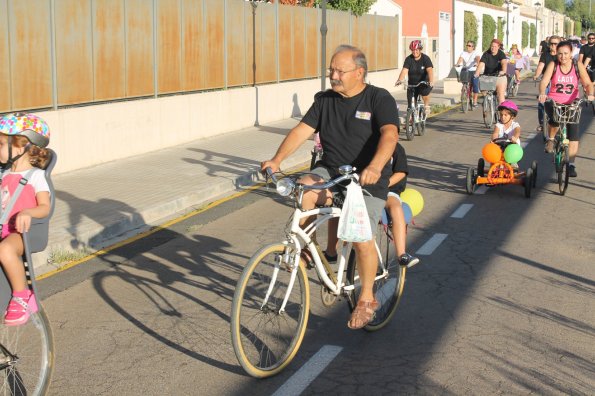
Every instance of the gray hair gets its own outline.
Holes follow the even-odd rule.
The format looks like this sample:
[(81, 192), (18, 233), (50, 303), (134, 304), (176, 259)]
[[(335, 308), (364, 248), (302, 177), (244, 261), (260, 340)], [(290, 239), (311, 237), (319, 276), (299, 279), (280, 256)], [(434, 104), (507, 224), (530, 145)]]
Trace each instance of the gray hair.
[(334, 58), (337, 54), (348, 51), (354, 53), (352, 58), (357, 68), (361, 68), (360, 67), (364, 69), (364, 73), (363, 78), (365, 79), (367, 75), (367, 61), (364, 53), (358, 48), (354, 46), (344, 44), (338, 46), (335, 50), (332, 56)]

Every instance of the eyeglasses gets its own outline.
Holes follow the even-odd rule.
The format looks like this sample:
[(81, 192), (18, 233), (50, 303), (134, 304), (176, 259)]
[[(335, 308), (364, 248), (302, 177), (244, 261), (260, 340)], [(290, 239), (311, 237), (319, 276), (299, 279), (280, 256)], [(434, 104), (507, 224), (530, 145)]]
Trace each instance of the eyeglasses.
[(355, 69), (343, 71), (338, 69), (328, 68), (327, 71), (329, 77), (333, 75), (336, 72), (341, 78), (344, 74), (357, 70), (358, 68), (357, 66)]

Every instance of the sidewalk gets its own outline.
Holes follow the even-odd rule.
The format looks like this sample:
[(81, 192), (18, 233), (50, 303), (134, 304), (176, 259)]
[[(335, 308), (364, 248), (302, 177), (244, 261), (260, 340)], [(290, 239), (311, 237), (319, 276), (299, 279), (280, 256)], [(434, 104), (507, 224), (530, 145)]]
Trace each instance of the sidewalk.
[[(186, 144), (53, 177), (57, 197), (54, 215), (51, 221), (48, 248), (44, 252), (36, 254), (36, 274), (40, 275), (56, 269), (67, 263), (52, 262), (67, 256), (78, 258), (135, 235), (222, 197), (231, 194), (251, 185), (258, 178), (259, 162), (272, 156), (289, 130), (297, 124), (300, 119), (286, 119), (277, 122), (232, 132), (211, 138), (198, 140)], [(309, 163), (312, 144), (306, 143), (283, 163), (283, 168), (287, 169)], [(443, 85), (440, 81), (435, 84), (431, 103), (438, 105), (454, 105), (458, 100), (458, 95), (445, 95), (441, 93)], [(392, 93), (402, 109), (406, 107), (406, 92), (400, 90)]]

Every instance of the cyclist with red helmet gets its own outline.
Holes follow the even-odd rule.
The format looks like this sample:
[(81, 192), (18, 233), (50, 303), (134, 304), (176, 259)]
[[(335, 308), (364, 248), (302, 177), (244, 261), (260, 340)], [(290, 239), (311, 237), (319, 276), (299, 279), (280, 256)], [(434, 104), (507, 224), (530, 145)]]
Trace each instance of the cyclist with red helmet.
[(49, 158), (49, 152), (45, 148), (49, 142), (49, 128), (42, 119), (32, 114), (15, 113), (3, 116), (0, 120), (0, 160), (2, 164), (1, 179), (1, 193), (0, 228), (1, 232), (0, 245), (0, 265), (4, 271), (12, 289), (12, 297), (5, 313), (4, 325), (13, 326), (24, 324), (32, 313), (38, 311), (35, 297), (26, 284), (25, 271), (21, 258), (24, 252), (22, 233), (29, 230), (32, 218), (44, 218), (50, 213), (50, 190), (43, 169)]
[(520, 141), (521, 129), (519, 123), (514, 120), (518, 114), (518, 106), (513, 102), (508, 100), (503, 102), (498, 106), (499, 120), (495, 125), (492, 135), (492, 140), (501, 138), (505, 138), (512, 141), (512, 142), (520, 145)]
[(412, 99), (418, 95), (421, 94), (426, 110), (426, 114), (430, 115), (430, 108), (429, 104), (430, 98), (430, 93), (433, 87), (434, 76), (433, 71), (433, 65), (431, 60), (427, 55), (422, 53), (423, 47), (421, 40), (413, 40), (409, 46), (412, 54), (405, 59), (402, 70), (395, 85), (400, 85), (407, 76), (409, 85), (415, 85), (422, 81), (428, 82), (428, 85), (421, 85), (412, 90), (408, 90), (407, 95), (407, 104), (411, 103)]

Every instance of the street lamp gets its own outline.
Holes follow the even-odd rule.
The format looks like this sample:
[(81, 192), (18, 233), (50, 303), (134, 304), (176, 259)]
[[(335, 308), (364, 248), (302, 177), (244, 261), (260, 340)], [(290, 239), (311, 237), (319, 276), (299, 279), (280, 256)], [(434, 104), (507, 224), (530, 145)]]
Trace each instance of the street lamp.
[(534, 56), (538, 56), (537, 47), (538, 49), (538, 14), (539, 8), (541, 5), (541, 3), (539, 2), (535, 2), (534, 5), (536, 9), (535, 24), (535, 51)]
[(507, 6), (506, 26), (506, 47), (508, 50), (509, 46), (509, 20), (510, 4), (513, 2), (510, 0), (506, 0), (504, 1)]

